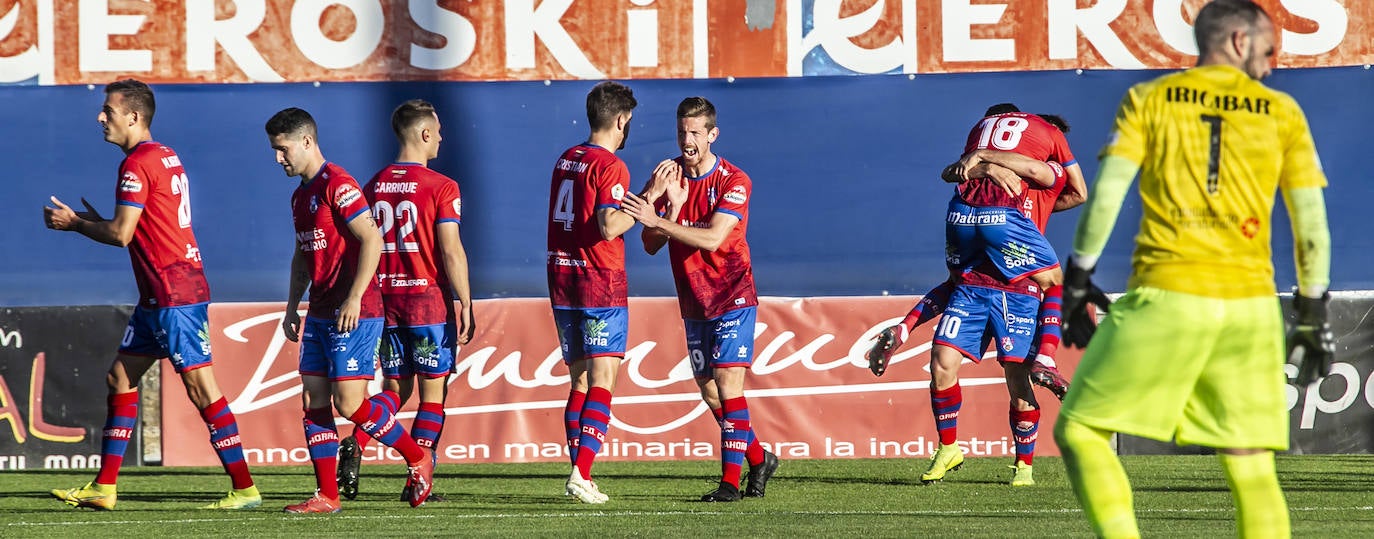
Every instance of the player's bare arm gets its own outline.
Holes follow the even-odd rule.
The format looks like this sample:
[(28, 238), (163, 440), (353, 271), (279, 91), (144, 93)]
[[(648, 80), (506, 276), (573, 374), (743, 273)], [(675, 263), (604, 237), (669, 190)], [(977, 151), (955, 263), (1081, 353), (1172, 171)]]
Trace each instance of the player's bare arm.
[(44, 206), (45, 225), (50, 229), (74, 231), (101, 243), (124, 248), (132, 241), (137, 224), (143, 210), (137, 207), (125, 205), (117, 205), (113, 220), (104, 220), (89, 203), (82, 199), (87, 211), (77, 213), (54, 196), (49, 199), (55, 207)]
[(640, 221), (647, 228), (656, 228), (670, 239), (674, 240), (689, 247), (710, 252), (714, 252), (720, 245), (739, 221), (738, 217), (727, 213), (717, 212), (712, 214), (709, 228), (700, 228), (682, 225), (670, 220), (659, 217), (655, 214), (651, 222)]
[(357, 328), (361, 307), (361, 300), (370, 283), (375, 279), (376, 270), (381, 256), (382, 239), (370, 212), (362, 212), (348, 223), (349, 230), (361, 243), (357, 263), (357, 271), (350, 286), (349, 293), (341, 307), (335, 324), (340, 332), (349, 332)]
[(969, 153), (945, 169), (952, 168), (966, 180), (975, 177), (969, 173), (975, 166), (981, 163), (990, 163), (1010, 169), (1026, 181), (1034, 183), (1044, 187), (1049, 187), (1054, 184), (1055, 176), (1049, 165), (1042, 161), (1011, 151), (980, 149)]
[(282, 323), (283, 335), (289, 340), (296, 343), (299, 339), (301, 320), (298, 312), (300, 300), (304, 294), (311, 280), (306, 257), (297, 244), (291, 263), (288, 299)]
[(460, 306), (457, 323), (458, 341), (460, 345), (470, 342), (475, 332), (475, 323), (469, 279), (468, 260), (461, 238), (459, 224), (452, 222), (438, 223), (436, 228), (438, 243), (445, 266), (444, 268)]
[(596, 213), (597, 217), (598, 229), (603, 239), (610, 240), (622, 235), (630, 229), (635, 223), (635, 219), (631, 216), (622, 211), (612, 208), (599, 208)]
[(1059, 195), (1056, 200), (1052, 212), (1058, 212), (1074, 208), (1087, 201), (1087, 189), (1085, 179), (1080, 166), (1077, 163), (1064, 167), (1067, 178), (1066, 188)]

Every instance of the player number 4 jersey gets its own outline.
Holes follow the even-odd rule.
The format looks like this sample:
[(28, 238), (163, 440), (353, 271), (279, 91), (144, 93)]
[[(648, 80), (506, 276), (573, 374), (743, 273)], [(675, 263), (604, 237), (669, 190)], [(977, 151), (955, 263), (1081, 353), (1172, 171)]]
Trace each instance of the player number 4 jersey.
[(590, 308), (627, 306), (627, 286), (623, 237), (603, 239), (598, 225), (597, 212), (604, 208), (619, 209), (621, 200), (629, 186), (629, 173), (625, 163), (609, 151), (596, 145), (582, 144), (568, 149), (557, 160), (552, 175), (548, 219), (547, 272), (551, 303), (556, 308)]
[(136, 146), (121, 163), (115, 198), (117, 204), (142, 209), (131, 243), (128, 249), (140, 295), (139, 304), (147, 308), (171, 307), (205, 302), (210, 300), (209, 288), (204, 275), (201, 257), (191, 224), (191, 206), (188, 178), (178, 156), (171, 148), (153, 141), (145, 141)]

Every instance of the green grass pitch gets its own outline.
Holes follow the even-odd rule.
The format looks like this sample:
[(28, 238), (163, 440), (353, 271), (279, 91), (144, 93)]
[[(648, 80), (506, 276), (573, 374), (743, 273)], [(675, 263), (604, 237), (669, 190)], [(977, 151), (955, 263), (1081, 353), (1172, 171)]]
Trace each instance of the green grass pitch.
[[(1013, 489), (1004, 483), (1010, 478), (1007, 459), (972, 459), (942, 482), (923, 487), (917, 479), (925, 460), (786, 460), (768, 487), (768, 496), (725, 505), (692, 501), (714, 487), (718, 463), (701, 461), (640, 463), (598, 462), (596, 479), (612, 501), (600, 506), (582, 505), (561, 494), (568, 466), (556, 464), (440, 465), (436, 490), (448, 499), (413, 509), (397, 498), (404, 481), (401, 467), (364, 466), (359, 498), (334, 515), (286, 515), (281, 507), (305, 499), (313, 490), (313, 479), (307, 467), (259, 467), (253, 471), (265, 499), (263, 508), (236, 513), (196, 510), (228, 490), (227, 478), (214, 468), (131, 468), (122, 473), (117, 509), (108, 513), (72, 509), (47, 494), (49, 489), (79, 486), (94, 477), (88, 470), (0, 472), (0, 537), (217, 537), (522, 536), (550, 537), (607, 536), (694, 537), (734, 536), (849, 537), (861, 535), (887, 537), (1089, 537), (1092, 533), (1078, 508), (1059, 458), (1037, 458), (1035, 468), (1037, 486)], [(1231, 499), (1215, 456), (1153, 456), (1123, 458), (1132, 481), (1142, 533), (1156, 537), (1235, 537)], [(1374, 455), (1352, 456), (1279, 456), (1278, 469), (1290, 508), (1294, 537), (1374, 537)]]

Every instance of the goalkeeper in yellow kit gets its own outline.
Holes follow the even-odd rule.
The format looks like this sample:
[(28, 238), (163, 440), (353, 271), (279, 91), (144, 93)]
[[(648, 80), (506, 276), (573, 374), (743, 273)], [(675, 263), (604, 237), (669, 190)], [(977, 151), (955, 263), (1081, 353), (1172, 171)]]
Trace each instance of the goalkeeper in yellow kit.
[[(1134, 85), (1121, 102), (1110, 141), (1102, 151), (1098, 179), (1079, 223), (1064, 288), (1065, 343), (1087, 347), (1054, 429), (1076, 494), (1097, 535), (1105, 537), (1139, 537), (1128, 479), (1109, 442), (1115, 432), (1216, 448), (1236, 505), (1238, 529), (1241, 537), (1289, 537), (1289, 516), (1275, 473), (1273, 451), (1288, 448), (1283, 321), (1275, 287), (1271, 248), (1271, 221), (1276, 192), (1281, 190), (1292, 222), (1299, 289), (1293, 300), (1298, 319), (1288, 346), (1303, 357), (1297, 383), (1308, 384), (1326, 374), (1334, 351), (1325, 316), (1331, 247), (1322, 191), (1326, 184), (1303, 111), (1291, 97), (1258, 82), (1270, 72), (1275, 48), (1275, 26), (1261, 7), (1248, 0), (1216, 0), (1201, 8), (1194, 22), (1199, 54), (1197, 67)], [(1100, 294), (1088, 278), (1111, 233), (1124, 196), (1138, 171), (1143, 211), (1127, 293), (1115, 303), (1095, 335), (1084, 304)]]

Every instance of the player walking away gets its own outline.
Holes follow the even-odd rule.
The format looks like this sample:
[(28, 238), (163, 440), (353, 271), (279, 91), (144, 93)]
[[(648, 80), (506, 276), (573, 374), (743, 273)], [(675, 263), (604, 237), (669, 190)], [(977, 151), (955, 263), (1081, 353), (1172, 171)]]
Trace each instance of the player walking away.
[[(340, 512), (336, 468), (339, 440), (330, 404), (343, 416), (401, 454), (409, 465), (409, 481), (414, 485), (409, 504), (413, 507), (423, 504), (432, 488), (433, 458), (426, 449), (420, 447), (397, 422), (388, 404), (395, 401), (383, 394), (368, 398), (367, 383), (373, 378), (383, 325), (382, 296), (374, 278), (383, 243), (366, 201), (354, 178), (338, 165), (325, 161), (318, 144), (317, 127), (309, 112), (290, 107), (275, 114), (264, 126), (277, 160), (287, 175), (301, 178), (291, 200), (297, 248), (291, 263), (290, 290), (282, 326), (286, 338), (301, 343), (299, 371), (302, 379), (305, 437), (317, 480), (317, 492), (304, 502), (287, 506), (284, 511), (294, 513)], [(303, 328), (297, 307), (308, 285), (310, 293), (309, 309)]]
[[(363, 189), (383, 234), (382, 253), (378, 269), (386, 322), (381, 351), (384, 380), (381, 399), (393, 415), (407, 401), (418, 377), (420, 405), (409, 432), (417, 444), (433, 454), (445, 422), (444, 404), (448, 377), (453, 369), (458, 345), (469, 343), (475, 330), (466, 253), (460, 238), (461, 198), (457, 182), (426, 167), (429, 161), (437, 157), (441, 140), (439, 119), (432, 104), (418, 99), (404, 102), (391, 115), (392, 128), (401, 146), (395, 163), (380, 170)], [(371, 437), (356, 424), (352, 435), (341, 440), (339, 455), (338, 481), (341, 494), (350, 501), (357, 496), (362, 452)], [(401, 498), (409, 501), (414, 486), (408, 481)], [(431, 492), (430, 501), (441, 499)], [(461, 305), (455, 313), (454, 301)]]
[(1333, 340), (1326, 322), (1330, 240), (1322, 189), (1327, 185), (1303, 111), (1293, 98), (1258, 82), (1270, 72), (1275, 49), (1275, 24), (1259, 5), (1246, 0), (1215, 0), (1197, 12), (1194, 30), (1199, 53), (1197, 66), (1132, 86), (1123, 99), (1115, 117), (1114, 132), (1103, 151), (1095, 191), (1080, 220), (1066, 282), (1066, 344), (1078, 346), (1094, 327), (1082, 303), (1091, 289), (1089, 276), (1107, 242), (1128, 187), (1138, 171), (1143, 212), (1126, 294), (1118, 299), (1088, 345), (1055, 429), (1072, 485), (1097, 536), (1139, 537), (1129, 481), (1110, 444), (1114, 432), (1216, 448), (1233, 497), (1240, 537), (1289, 537), (1289, 515), (1275, 472), (1273, 451), (1288, 448), (1289, 434), (1285, 390), (1283, 325), (1275, 288), (1270, 235), (1275, 191), (1281, 189), (1292, 222), (1299, 289), (1293, 300), (1298, 322), (1287, 346), (1302, 357), (1296, 383), (1304, 386), (1327, 374), (1333, 355)]
[[(437, 156), (441, 140), (439, 120), (433, 105), (418, 98), (400, 104), (392, 114), (392, 130), (401, 146), (395, 162), (378, 172), (362, 189), (382, 230), (382, 259), (378, 264), (378, 282), (382, 289), (382, 304), (386, 311), (386, 329), (382, 335), (382, 398), (391, 413), (404, 405), (419, 378), (420, 407), (411, 426), (411, 437), (434, 456), (434, 446), (444, 427), (444, 397), (448, 395), (448, 380), (459, 345), (473, 340), (473, 295), (467, 281), (467, 253), (458, 232), (464, 206), (456, 182), (425, 166)], [(361, 426), (354, 426), (353, 433), (339, 444), (339, 492), (347, 499), (356, 498), (361, 457), (370, 437)], [(400, 497), (409, 501), (413, 485), (407, 481)], [(460, 307), (456, 313), (452, 301), (458, 301)]]
[(746, 236), (748, 221), (748, 201), (753, 184), (745, 172), (711, 152), (711, 144), (719, 137), (715, 107), (703, 97), (688, 97), (677, 108), (677, 141), (682, 155), (659, 163), (643, 196), (626, 195), (625, 210), (643, 225), (642, 239), (646, 252), (656, 254), (667, 243), (695, 380), (721, 427), (722, 477), (717, 489), (700, 497), (705, 502), (729, 502), (741, 499), (739, 484), (742, 466), (746, 460), (750, 465), (744, 496), (764, 497), (767, 483), (780, 464), (775, 455), (763, 449), (750, 423), (750, 415), (744, 392), (744, 377), (753, 359), (757, 298)]
[[(1058, 371), (1055, 358), (1060, 341), (1061, 295), (1054, 289), (1045, 294), (1040, 310), (1031, 349), (1036, 351), (1035, 360), (1030, 367), (1031, 382), (1046, 388), (1061, 400), (1067, 391), (1068, 382)], [(888, 327), (879, 333), (866, 356), (875, 375), (883, 375), (893, 353), (905, 343), (912, 330), (941, 314), (956, 283), (956, 279), (951, 278), (925, 294), (899, 324)], [(1081, 169), (1077, 164), (1064, 167), (1068, 184), (1059, 184), (1046, 188), (1027, 190), (1021, 208), (1043, 234), (1050, 214), (1076, 207), (1085, 201), (1087, 192)], [(1006, 150), (983, 149), (973, 152), (972, 157), (977, 157), (980, 164), (966, 167), (964, 159), (946, 168), (946, 181), (958, 183), (971, 178), (986, 178), (994, 183), (1003, 178), (999, 185), (1020, 186), (1022, 181), (1019, 177), (1010, 177), (1010, 170), (993, 163), (1013, 157), (998, 155)], [(1036, 114), (1064, 134), (1070, 130), (1064, 118), (1052, 114)], [(988, 108), (987, 116), (1020, 110), (1013, 104), (1001, 104)], [(986, 166), (995, 167), (992, 174)], [(991, 162), (982, 156), (991, 156)]]
[(609, 429), (611, 397), (625, 350), (628, 330), (628, 296), (622, 235), (634, 225), (634, 219), (618, 209), (629, 185), (628, 167), (615, 154), (628, 139), (631, 118), (637, 103), (630, 88), (612, 81), (604, 81), (593, 87), (585, 99), (590, 131), (589, 140), (565, 150), (557, 160), (552, 171), (548, 220), (547, 275), (552, 309), (564, 361), (569, 368), (571, 384), (564, 420), (572, 469), (564, 491), (584, 503), (599, 504), (609, 500), (592, 479), (591, 468)]
[(105, 101), (97, 119), (103, 128), (105, 140), (121, 148), (127, 156), (120, 164), (114, 219), (105, 219), (83, 199), (86, 211), (77, 213), (53, 196), (44, 211), (45, 223), (50, 229), (75, 231), (98, 242), (128, 248), (140, 297), (108, 376), (107, 417), (102, 436), (101, 466), (95, 480), (79, 488), (53, 490), (51, 494), (72, 506), (104, 510), (113, 509), (117, 500), (116, 480), (138, 416), (139, 381), (154, 363), (168, 357), (183, 381), (189, 400), (197, 407), (210, 432), (210, 442), (231, 480), (232, 490), (224, 497), (202, 509), (246, 509), (261, 506), (261, 498), (245, 462), (236, 420), (214, 378), (210, 350), (208, 316), (209, 290), (192, 226), (188, 175), (174, 150), (153, 140), (150, 129), (156, 106), (153, 92), (145, 83), (128, 78), (105, 86)]

